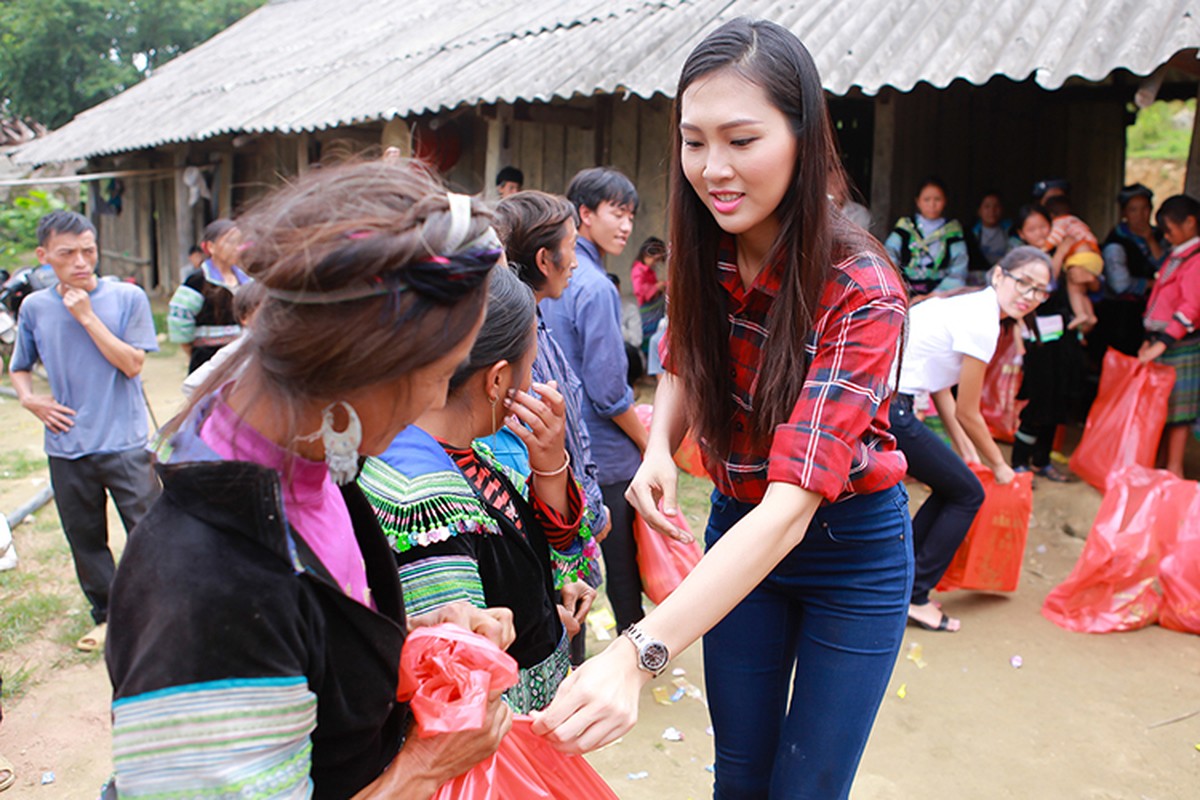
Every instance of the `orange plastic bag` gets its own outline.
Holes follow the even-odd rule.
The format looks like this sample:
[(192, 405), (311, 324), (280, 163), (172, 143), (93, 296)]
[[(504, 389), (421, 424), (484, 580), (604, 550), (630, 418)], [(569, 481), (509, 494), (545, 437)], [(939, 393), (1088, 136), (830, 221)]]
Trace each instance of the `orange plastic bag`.
[(998, 341), (997, 348), (985, 371), (980, 402), (982, 415), (993, 438), (1006, 442), (1012, 442), (1019, 425), (1019, 414), (1028, 401), (1016, 399), (1022, 377), (1022, 357), (1018, 349), (1013, 326), (1005, 326)]
[(1162, 588), (1162, 605), (1160, 611), (1159, 623), (1164, 627), (1177, 631), (1200, 634), (1200, 493), (1186, 513), (1174, 543), (1161, 543), (1165, 554), (1162, 558), (1159, 567), (1159, 581)]
[(996, 484), (992, 471), (981, 465), (972, 464), (971, 468), (983, 485), (986, 497), (952, 562), (937, 585), (938, 592), (962, 589), (1011, 592), (1017, 590), (1032, 510), (1032, 473), (1018, 473), (1011, 483), (1003, 485)]
[[(710, 477), (703, 463), (702, 453), (690, 430), (684, 437), (678, 449), (673, 456), (676, 465), (684, 471), (696, 477), (708, 479)], [(645, 428), (650, 429), (653, 413), (653, 406), (648, 404), (639, 404), (634, 407), (635, 412)]]
[(1181, 523), (1196, 497), (1196, 483), (1177, 479), (1166, 471), (1130, 466), (1113, 473), (1096, 518), (1079, 559), (1069, 577), (1049, 593), (1043, 604), (1042, 615), (1068, 630), (1097, 633), (1133, 630), (1153, 623), (1159, 616), (1161, 599), (1155, 588), (1161, 554), (1172, 549)]
[(1175, 368), (1155, 363), (1140, 364), (1138, 360), (1110, 348), (1105, 354), (1097, 396), (1089, 413), (1082, 438), (1070, 460), (1070, 469), (1089, 483), (1103, 491), (1111, 474), (1122, 467), (1133, 464), (1153, 467), (1166, 417), (1168, 399), (1175, 380)]
[[(657, 532), (648, 525), (640, 515), (635, 514), (633, 528), (637, 552), (637, 559), (644, 592), (656, 604), (661, 603), (686, 577), (700, 560), (703, 554), (698, 541), (686, 544)], [(669, 517), (675, 525), (690, 533), (690, 527), (681, 513)]]
[[(479, 729), (485, 720), (488, 692), (510, 687), (519, 679), (515, 660), (485, 638), (450, 624), (420, 628), (410, 633), (402, 654), (397, 699), (411, 703), (419, 736)], [(440, 786), (433, 800), (507, 800), (513, 798), (536, 800), (577, 800), (581, 798), (618, 799), (608, 786), (583, 758), (564, 755), (531, 731), (531, 718), (518, 716), (495, 754), (456, 778)]]

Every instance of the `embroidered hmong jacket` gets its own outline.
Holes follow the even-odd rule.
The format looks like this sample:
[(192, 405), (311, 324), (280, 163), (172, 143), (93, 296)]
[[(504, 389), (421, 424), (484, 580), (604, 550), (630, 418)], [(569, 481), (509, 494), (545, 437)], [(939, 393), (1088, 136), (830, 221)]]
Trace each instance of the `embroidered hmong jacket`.
[(914, 217), (902, 217), (897, 222), (885, 245), (890, 255), (900, 268), (914, 295), (921, 295), (936, 291), (947, 291), (964, 286), (968, 268), (969, 256), (962, 227), (958, 220), (950, 220), (926, 236)]
[[(584, 578), (596, 547), (585, 525), (566, 552), (552, 548), (529, 500), (526, 482), (493, 460), (487, 448), (476, 442), (475, 453), (491, 466), (499, 489), (511, 497), (520, 522), (514, 521), (486, 502), (434, 437), (414, 426), (408, 427), (379, 458), (367, 458), (358, 481), (393, 547), (409, 615), (418, 615), (459, 600), (481, 607), (507, 607), (513, 611), (516, 639), (507, 651), (524, 671), (544, 667), (566, 674), (565, 641), (557, 610), (556, 583)], [(571, 485), (578, 518), (582, 519), (583, 496), (576, 483)]]
[(398, 753), (410, 721), (409, 706), (395, 702), (400, 654), (405, 638), (405, 612), (392, 552), (361, 492), (353, 485), (343, 488), (377, 612), (345, 595), (300, 538), (286, 525), (278, 472), (245, 462), (198, 461), (159, 466), (164, 492), (131, 535), (113, 585), (106, 656), (113, 687), (113, 746), (116, 792), (129, 797), (349, 797), (375, 779)]

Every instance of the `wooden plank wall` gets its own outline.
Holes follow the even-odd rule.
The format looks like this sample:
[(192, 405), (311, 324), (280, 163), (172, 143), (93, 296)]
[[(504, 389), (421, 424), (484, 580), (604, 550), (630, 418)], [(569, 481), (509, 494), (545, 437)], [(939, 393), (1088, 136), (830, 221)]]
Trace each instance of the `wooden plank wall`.
[[(157, 185), (164, 182), (171, 184), (170, 178), (153, 180), (132, 176), (122, 179), (124, 187), (120, 212), (116, 213), (100, 199), (108, 200), (112, 181), (102, 180), (89, 188), (89, 216), (97, 227), (100, 250), (99, 270), (101, 274), (133, 279), (148, 292), (154, 293), (164, 281), (156, 269), (155, 242), (155, 190)], [(122, 160), (120, 169), (153, 169), (152, 160), (146, 157)], [(100, 167), (104, 169), (114, 168), (111, 163)], [(167, 277), (166, 289), (172, 285)]]
[(621, 277), (623, 294), (631, 295), (629, 271), (640, 243), (651, 234), (665, 239), (666, 224), (668, 155), (670, 144), (670, 101), (660, 96), (648, 101), (638, 98), (611, 100), (608, 115), (601, 109), (599, 126), (587, 127), (549, 122), (515, 121), (510, 124), (512, 163), (525, 173), (525, 188), (563, 194), (571, 179), (579, 170), (597, 165), (597, 153), (608, 153), (608, 165), (619, 169), (633, 180), (639, 191), (640, 206), (626, 251), (619, 257), (610, 259), (607, 268)]

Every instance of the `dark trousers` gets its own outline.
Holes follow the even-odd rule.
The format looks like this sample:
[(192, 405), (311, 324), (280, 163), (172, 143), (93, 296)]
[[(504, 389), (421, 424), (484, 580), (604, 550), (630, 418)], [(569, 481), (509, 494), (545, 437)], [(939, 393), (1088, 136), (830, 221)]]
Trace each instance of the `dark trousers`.
[(911, 602), (918, 606), (929, 601), (928, 595), (945, 572), (966, 535), (984, 499), (983, 487), (962, 459), (913, 413), (912, 396), (897, 394), (892, 401), (889, 415), (891, 430), (908, 462), (908, 475), (929, 486), (930, 495), (912, 519), (915, 568)]
[(618, 632), (643, 618), (642, 587), (637, 561), (637, 549), (633, 534), (633, 509), (625, 498), (625, 492), (629, 485), (629, 481), (600, 485), (604, 503), (610, 511), (612, 525), (609, 535), (600, 543), (605, 565), (606, 590), (617, 624)]
[[(913, 567), (907, 495), (902, 485), (819, 508), (802, 542), (737, 606), (704, 637), (703, 655), (716, 753), (714, 797), (718, 800), (839, 800), (847, 797), (903, 639)], [(754, 506), (715, 492), (705, 540), (709, 548)]]
[(1022, 422), (1015, 434), (1011, 459), (1013, 468), (1024, 467), (1038, 469), (1049, 465), (1053, 442), (1057, 431), (1057, 425), (1037, 426)]
[(159, 494), (160, 486), (152, 466), (149, 452), (142, 448), (119, 452), (85, 456), (75, 459), (49, 457), (50, 476), (59, 516), (72, 553), (79, 582), (91, 606), (91, 614), (97, 625), (107, 620), (110, 587), (115, 569), (114, 559), (109, 546), (106, 491), (112, 496), (127, 533), (133, 529)]

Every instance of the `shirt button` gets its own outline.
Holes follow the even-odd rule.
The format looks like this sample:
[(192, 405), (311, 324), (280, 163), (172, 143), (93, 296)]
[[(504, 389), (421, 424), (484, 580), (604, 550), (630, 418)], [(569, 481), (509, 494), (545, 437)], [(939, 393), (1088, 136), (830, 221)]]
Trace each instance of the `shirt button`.
[(731, 368), (730, 371), (730, 377), (736, 382), (738, 375), (737, 376), (737, 371), (735, 368)]
[(739, 433), (744, 433), (744, 425), (741, 421), (737, 421), (734, 426), (736, 431)]

